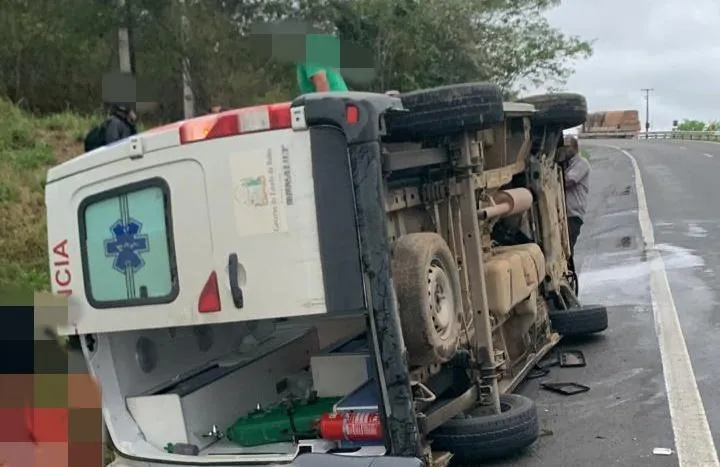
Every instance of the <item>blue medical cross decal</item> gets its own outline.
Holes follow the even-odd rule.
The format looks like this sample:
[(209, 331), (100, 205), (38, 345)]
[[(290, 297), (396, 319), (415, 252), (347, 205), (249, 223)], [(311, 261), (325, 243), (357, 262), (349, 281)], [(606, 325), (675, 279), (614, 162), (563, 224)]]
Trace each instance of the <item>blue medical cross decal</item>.
[(142, 223), (129, 217), (126, 221), (121, 219), (115, 222), (110, 228), (113, 238), (105, 240), (104, 244), (106, 256), (110, 257), (114, 256), (113, 268), (117, 271), (124, 274), (137, 272), (144, 267), (145, 262), (141, 254), (149, 251), (149, 240), (148, 235), (141, 233), (142, 229)]

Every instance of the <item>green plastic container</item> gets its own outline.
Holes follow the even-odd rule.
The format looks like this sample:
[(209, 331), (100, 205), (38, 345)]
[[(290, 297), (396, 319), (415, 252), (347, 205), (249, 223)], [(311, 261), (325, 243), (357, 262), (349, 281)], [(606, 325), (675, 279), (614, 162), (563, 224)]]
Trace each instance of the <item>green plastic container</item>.
[(281, 403), (258, 411), (254, 411), (247, 415), (239, 418), (231, 427), (226, 430), (226, 435), (229, 440), (240, 446), (249, 447), (281, 442), (291, 442), (298, 436), (310, 436), (316, 432), (315, 422), (324, 414), (332, 412), (334, 406), (341, 398), (318, 398), (313, 400), (293, 402), (292, 407), (285, 403)]

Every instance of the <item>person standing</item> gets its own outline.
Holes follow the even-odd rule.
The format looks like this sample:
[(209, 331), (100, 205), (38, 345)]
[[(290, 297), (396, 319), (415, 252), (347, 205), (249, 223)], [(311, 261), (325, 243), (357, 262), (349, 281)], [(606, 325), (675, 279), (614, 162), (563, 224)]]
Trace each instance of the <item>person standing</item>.
[(130, 106), (119, 104), (113, 104), (110, 109), (109, 116), (106, 122), (105, 131), (105, 145), (124, 139), (133, 135), (137, 134), (137, 130), (136, 126), (137, 116), (134, 110)]
[(137, 117), (132, 107), (121, 104), (111, 104), (106, 120), (89, 131), (84, 140), (84, 151), (88, 152), (101, 147), (137, 134), (136, 121)]
[(571, 257), (574, 265), (574, 249), (583, 225), (589, 193), (590, 163), (580, 155), (579, 151), (577, 138), (571, 136), (566, 139), (565, 144), (565, 151), (566, 155), (563, 165), (568, 226), (568, 230), (570, 243)]
[(298, 86), (302, 94), (317, 92), (337, 92), (348, 91), (348, 88), (340, 72), (340, 41), (334, 36), (327, 34), (306, 34), (305, 60), (297, 64), (296, 69)]

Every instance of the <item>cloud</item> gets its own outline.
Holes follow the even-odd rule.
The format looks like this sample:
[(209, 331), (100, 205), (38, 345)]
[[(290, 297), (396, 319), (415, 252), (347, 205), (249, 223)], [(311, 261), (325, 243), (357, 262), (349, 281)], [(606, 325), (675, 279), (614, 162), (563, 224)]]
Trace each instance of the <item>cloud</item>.
[(675, 0), (566, 0), (563, 4), (547, 13), (550, 23), (570, 35), (576, 35), (588, 40), (595, 40), (594, 55), (587, 60), (576, 62), (574, 75), (568, 80), (566, 90), (583, 93), (587, 98), (590, 110), (636, 109), (641, 111), (643, 124), (645, 105), (641, 88), (654, 88), (650, 103), (652, 128), (658, 130), (669, 129), (674, 119), (720, 120), (720, 5), (716, 0), (695, 0), (685, 3)]

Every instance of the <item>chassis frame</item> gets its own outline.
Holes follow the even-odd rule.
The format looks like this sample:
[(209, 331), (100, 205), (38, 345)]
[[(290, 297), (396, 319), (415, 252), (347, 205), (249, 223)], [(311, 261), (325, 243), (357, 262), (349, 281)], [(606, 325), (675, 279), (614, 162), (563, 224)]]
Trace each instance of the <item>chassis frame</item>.
[[(492, 413), (500, 412), (499, 396), (513, 391), (537, 362), (559, 342), (560, 336), (551, 329), (546, 309), (533, 328), (537, 339), (514, 362), (508, 359), (503, 328), (508, 323), (488, 312), (484, 267), (489, 235), (486, 222), (478, 219), (478, 212), (488, 193), (513, 183), (520, 183), (533, 192), (533, 206), (522, 219), (532, 241), (539, 244), (545, 255), (547, 275), (537, 289), (539, 301), (552, 308), (565, 309), (579, 304), (567, 280), (569, 249), (562, 172), (555, 160), (557, 149), (562, 140), (562, 127), (533, 127), (533, 105), (505, 102), (506, 121), (489, 129), (465, 132), (439, 140), (434, 144), (382, 143), (385, 132), (384, 114), (402, 109), (398, 98), (368, 93), (338, 93), (300, 96), (292, 105), (301, 110), (308, 125), (332, 125), (342, 129), (347, 139), (349, 172), (352, 182), (364, 280), (367, 297), (368, 323), (372, 340), (371, 346), (381, 390), (383, 423), (386, 428), (386, 448), (390, 455), (423, 458), (428, 465), (445, 465), (451, 457), (450, 453), (432, 453), (425, 440), (430, 432), (457, 415), (479, 404)], [(447, 364), (408, 369), (390, 268), (392, 241), (403, 234), (425, 230), (442, 234), (460, 264), (464, 307), (469, 331), (461, 347), (465, 347), (464, 369), (469, 378), (461, 382), (451, 379), (453, 386), (462, 388), (450, 397), (432, 404), (416, 400), (415, 395), (425, 382), (442, 374)], [(365, 116), (359, 124), (346, 122), (345, 108), (353, 105)], [(431, 220), (432, 228), (418, 227), (420, 218)], [(436, 176), (422, 178), (427, 169)]]

